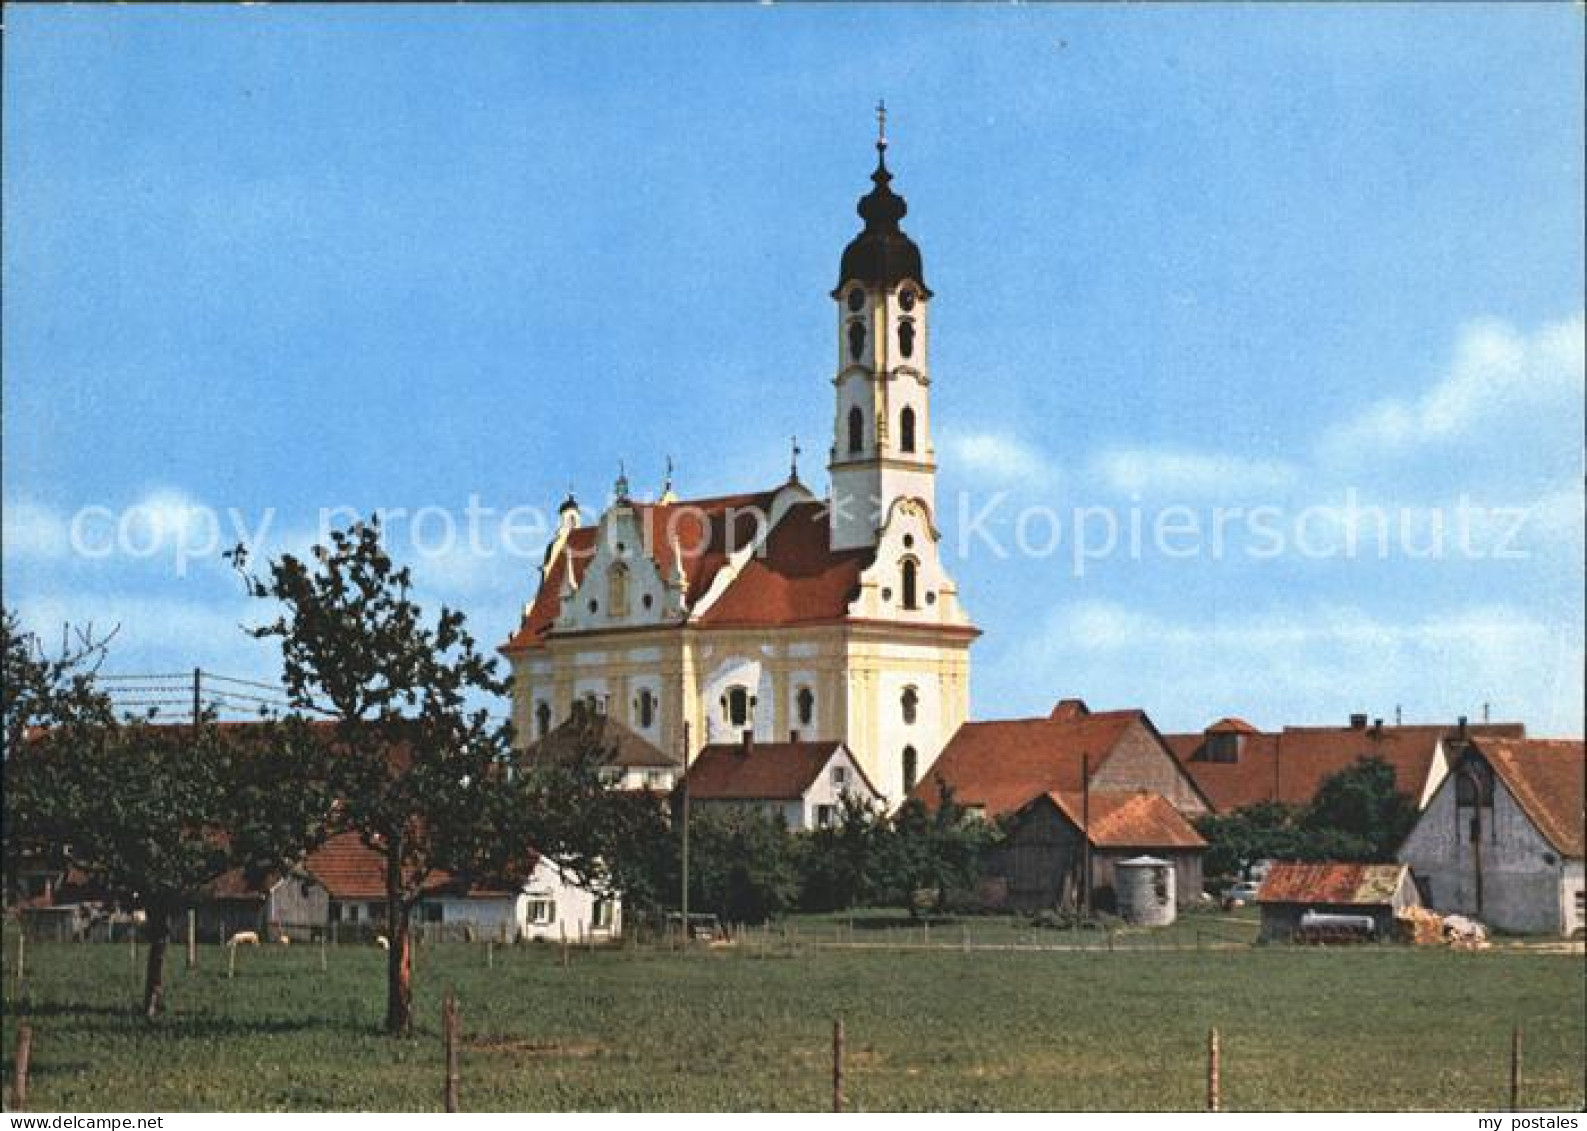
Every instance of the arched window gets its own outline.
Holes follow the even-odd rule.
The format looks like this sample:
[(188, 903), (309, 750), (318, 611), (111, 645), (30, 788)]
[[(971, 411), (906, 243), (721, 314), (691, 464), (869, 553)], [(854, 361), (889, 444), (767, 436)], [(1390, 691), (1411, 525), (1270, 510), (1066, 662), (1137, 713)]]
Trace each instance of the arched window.
[(912, 725), (916, 722), (918, 713), (919, 697), (917, 689), (912, 685), (904, 688), (900, 702), (903, 722), (907, 725)]
[(628, 569), (625, 564), (618, 562), (612, 565), (608, 572), (608, 616), (621, 617), (626, 615), (628, 602)]
[(848, 342), (852, 361), (858, 361), (862, 358), (865, 346), (866, 332), (863, 322), (856, 320), (850, 322), (848, 326)]
[(551, 709), (548, 703), (542, 700), (537, 703), (535, 710), (537, 737), (544, 738), (549, 733), (551, 722)]
[(796, 697), (797, 716), (801, 726), (810, 726), (814, 716), (814, 695), (811, 689), (807, 687), (801, 687), (798, 691)]
[(911, 319), (904, 319), (899, 322), (898, 331), (900, 354), (906, 359), (912, 357), (915, 340), (915, 325)]
[(913, 453), (916, 449), (915, 433), (916, 429), (916, 419), (913, 407), (905, 406), (900, 415), (900, 446), (902, 451)]
[(903, 608), (910, 610), (918, 609), (918, 564), (912, 559), (904, 559), (901, 566), (901, 579), (902, 601)]
[(641, 728), (650, 728), (654, 721), (656, 703), (655, 698), (649, 688), (641, 689), (636, 699), (636, 714), (638, 723)]
[(743, 727), (749, 724), (751, 701), (747, 688), (740, 686), (734, 686), (729, 688), (723, 699), (724, 714), (727, 722), (734, 727)]
[(903, 788), (906, 793), (912, 790), (916, 784), (918, 771), (918, 756), (916, 750), (913, 746), (906, 746), (903, 751)]
[(848, 449), (851, 454), (862, 452), (864, 448), (864, 415), (858, 405), (850, 408), (848, 416)]

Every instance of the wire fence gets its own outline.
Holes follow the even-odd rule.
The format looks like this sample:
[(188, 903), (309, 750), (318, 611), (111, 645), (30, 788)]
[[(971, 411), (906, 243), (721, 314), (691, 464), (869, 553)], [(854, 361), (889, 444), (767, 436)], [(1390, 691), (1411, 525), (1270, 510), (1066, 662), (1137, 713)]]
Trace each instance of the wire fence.
[(284, 689), (276, 685), (196, 668), (188, 672), (101, 674), (95, 680), (119, 714), (151, 717), (164, 721), (192, 722), (203, 717), (224, 721), (283, 714), (298, 710), (321, 715), (330, 713), (315, 703), (295, 703)]

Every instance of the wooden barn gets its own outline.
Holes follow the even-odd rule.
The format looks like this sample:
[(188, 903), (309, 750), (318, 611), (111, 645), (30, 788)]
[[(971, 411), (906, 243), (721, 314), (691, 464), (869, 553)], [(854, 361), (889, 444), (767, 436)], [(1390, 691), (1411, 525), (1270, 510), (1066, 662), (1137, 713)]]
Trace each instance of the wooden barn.
[(1088, 805), (1080, 793), (1052, 791), (1033, 799), (1014, 816), (1009, 835), (989, 870), (1006, 878), (1008, 906), (1021, 910), (1074, 909), (1080, 905), (1085, 842), (1090, 845), (1092, 905), (1095, 910), (1112, 911), (1115, 900), (1115, 868), (1120, 862), (1146, 855), (1168, 862), (1174, 870), (1176, 899), (1181, 906), (1197, 902), (1202, 888), (1202, 857), (1207, 843), (1171, 803), (1159, 794), (1146, 791), (1098, 791), (1091, 792)]
[(1375, 938), (1390, 938), (1396, 912), (1421, 903), (1408, 866), (1401, 864), (1323, 863), (1278, 863), (1273, 866), (1255, 899), (1261, 910), (1261, 942), (1294, 941), (1307, 914), (1370, 917)]

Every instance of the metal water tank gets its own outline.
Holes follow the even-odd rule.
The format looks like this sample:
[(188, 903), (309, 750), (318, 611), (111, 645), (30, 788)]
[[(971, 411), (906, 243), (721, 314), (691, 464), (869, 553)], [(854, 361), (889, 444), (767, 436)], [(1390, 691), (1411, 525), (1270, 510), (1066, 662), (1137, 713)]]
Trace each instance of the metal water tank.
[(1169, 861), (1147, 855), (1117, 862), (1114, 867), (1117, 908), (1121, 917), (1128, 923), (1146, 926), (1166, 926), (1176, 919), (1175, 870)]

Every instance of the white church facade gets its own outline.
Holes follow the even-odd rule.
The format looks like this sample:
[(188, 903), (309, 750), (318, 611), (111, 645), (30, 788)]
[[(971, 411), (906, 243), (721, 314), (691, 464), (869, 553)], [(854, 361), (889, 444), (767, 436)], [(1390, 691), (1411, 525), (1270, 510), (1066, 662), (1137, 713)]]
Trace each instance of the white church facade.
[(871, 191), (858, 202), (864, 228), (843, 252), (835, 303), (838, 354), (828, 496), (816, 497), (792, 470), (780, 485), (726, 497), (680, 499), (668, 488), (655, 503), (635, 500), (620, 476), (612, 503), (588, 525), (571, 497), (564, 503), (535, 594), (503, 651), (513, 667), (513, 722), (528, 743), (569, 717), (576, 701), (612, 715), (661, 749), (692, 759), (707, 744), (742, 740), (844, 742), (888, 803), (897, 804), (921, 778), (970, 711), (970, 646), (978, 635), (940, 558), (930, 404), (929, 307), (920, 250), (899, 226), (907, 206), (892, 190), (883, 136)]

